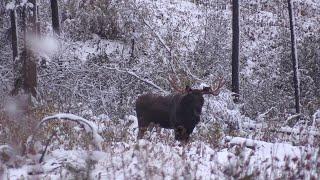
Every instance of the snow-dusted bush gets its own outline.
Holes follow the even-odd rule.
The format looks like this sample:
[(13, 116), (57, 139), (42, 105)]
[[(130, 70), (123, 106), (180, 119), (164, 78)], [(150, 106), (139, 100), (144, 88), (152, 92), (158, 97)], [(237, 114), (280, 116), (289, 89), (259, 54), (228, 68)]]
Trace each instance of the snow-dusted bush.
[(118, 5), (123, 3), (119, 1), (107, 0), (102, 0), (86, 1), (80, 2), (73, 0), (63, 1), (61, 12), (62, 23), (64, 30), (66, 36), (71, 38), (74, 40), (81, 40), (88, 39), (92, 33), (98, 34), (100, 37), (108, 39), (120, 39), (123, 33), (118, 21), (120, 21), (119, 16), (119, 11), (122, 11), (121, 6)]

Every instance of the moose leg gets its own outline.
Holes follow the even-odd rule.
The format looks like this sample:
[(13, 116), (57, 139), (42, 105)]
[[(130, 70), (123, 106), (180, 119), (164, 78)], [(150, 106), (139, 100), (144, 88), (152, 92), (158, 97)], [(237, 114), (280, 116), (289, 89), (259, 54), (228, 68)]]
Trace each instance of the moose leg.
[(177, 126), (174, 130), (175, 134), (175, 139), (181, 141), (187, 141), (189, 137), (187, 133), (187, 129), (184, 127), (180, 125), (181, 126)]
[(138, 136), (137, 137), (138, 139), (142, 139), (144, 135), (144, 134), (148, 127), (139, 127)]
[(144, 118), (141, 117), (143, 116), (139, 116), (140, 114), (138, 116), (138, 127), (139, 129), (137, 138), (139, 139), (143, 138), (144, 134), (147, 130), (150, 123)]

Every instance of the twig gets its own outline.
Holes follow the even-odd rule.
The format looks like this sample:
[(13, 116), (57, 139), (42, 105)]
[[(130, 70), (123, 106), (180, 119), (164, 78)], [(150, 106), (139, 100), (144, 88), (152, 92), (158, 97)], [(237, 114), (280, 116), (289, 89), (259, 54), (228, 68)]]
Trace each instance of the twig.
[(171, 57), (171, 49), (166, 45), (164, 41), (157, 32), (154, 31), (154, 30), (148, 22), (141, 16), (140, 16), (144, 23), (152, 32), (159, 41), (164, 47), (168, 52), (170, 55)]
[(45, 148), (39, 160), (39, 163), (42, 163), (44, 157), (48, 147), (52, 139), (56, 133), (55, 131), (54, 131), (48, 140), (47, 140)]

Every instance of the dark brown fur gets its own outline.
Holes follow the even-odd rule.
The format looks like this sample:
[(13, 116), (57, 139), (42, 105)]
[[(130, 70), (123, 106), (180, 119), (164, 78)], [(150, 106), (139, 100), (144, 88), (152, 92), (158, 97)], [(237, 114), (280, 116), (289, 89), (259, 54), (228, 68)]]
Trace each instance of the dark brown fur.
[(204, 102), (203, 93), (207, 89), (199, 90), (193, 90), (187, 87), (186, 93), (173, 94), (166, 96), (161, 96), (153, 94), (146, 94), (139, 97), (136, 102), (136, 111), (138, 120), (138, 124), (139, 128), (138, 138), (142, 138), (149, 125), (152, 123), (156, 124), (163, 128), (170, 129), (174, 129), (175, 133), (175, 139), (182, 141), (187, 141), (195, 126), (199, 123), (200, 119), (201, 110)]

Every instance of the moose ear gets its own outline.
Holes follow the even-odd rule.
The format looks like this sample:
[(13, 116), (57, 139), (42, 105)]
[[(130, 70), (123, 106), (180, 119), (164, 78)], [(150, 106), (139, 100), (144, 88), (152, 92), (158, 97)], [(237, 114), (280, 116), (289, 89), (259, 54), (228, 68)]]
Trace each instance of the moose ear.
[(209, 92), (210, 91), (210, 87), (203, 87), (203, 90), (201, 91), (205, 92)]
[(185, 90), (187, 93), (192, 91), (191, 87), (188, 85), (187, 84)]

